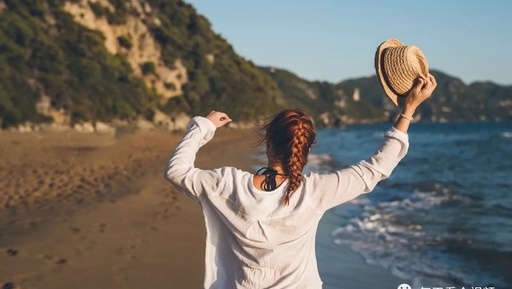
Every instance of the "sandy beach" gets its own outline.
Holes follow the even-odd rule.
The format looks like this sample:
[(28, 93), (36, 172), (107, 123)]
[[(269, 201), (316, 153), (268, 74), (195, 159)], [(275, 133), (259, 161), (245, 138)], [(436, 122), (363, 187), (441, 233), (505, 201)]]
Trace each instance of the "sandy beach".
[[(3, 132), (0, 137), (0, 285), (4, 288), (184, 288), (201, 288), (204, 268), (204, 223), (199, 205), (176, 191), (163, 179), (163, 170), (171, 152), (181, 138), (182, 133), (157, 132), (143, 132), (120, 135), (39, 133), (24, 134)], [(257, 161), (252, 157), (258, 150), (251, 145), (256, 140), (253, 131), (220, 129), (213, 141), (200, 150), (196, 165), (205, 169), (229, 165), (250, 169)], [(336, 254), (337, 258), (348, 258), (344, 268), (329, 268), (329, 264), (319, 261), (319, 267), (347, 276), (347, 282), (338, 288), (360, 288), (362, 279), (366, 288), (383, 288), (382, 284), (397, 287), (401, 280), (388, 273), (385, 269), (365, 264), (358, 255), (347, 249), (345, 254)], [(322, 245), (329, 246), (324, 239)]]

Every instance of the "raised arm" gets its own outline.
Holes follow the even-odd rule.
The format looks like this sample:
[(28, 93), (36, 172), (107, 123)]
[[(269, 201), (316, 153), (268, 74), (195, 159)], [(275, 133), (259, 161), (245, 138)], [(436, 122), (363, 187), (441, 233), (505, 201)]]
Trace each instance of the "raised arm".
[(164, 177), (183, 193), (195, 200), (198, 201), (200, 195), (209, 189), (214, 190), (221, 178), (213, 171), (200, 170), (200, 169), (193, 167), (198, 149), (204, 145), (213, 138), (216, 128), (221, 127), (232, 120), (224, 113), (212, 111), (207, 117), (194, 117), (187, 126), (187, 131), (182, 140), (174, 151), (169, 160), (164, 173)]
[(346, 168), (337, 171), (332, 173), (324, 173), (320, 174), (312, 173), (309, 177), (308, 183), (311, 187), (308, 189), (312, 203), (319, 211), (323, 211), (351, 200), (364, 193), (368, 193), (374, 189), (378, 182), (390, 176), (393, 170), (400, 161), (407, 153), (409, 144), (407, 135), (395, 128), (391, 128), (385, 135), (384, 141), (378, 150), (370, 157)]
[(437, 85), (434, 77), (430, 74), (427, 79), (419, 79), (415, 87), (411, 90), (406, 99), (400, 116), (394, 125), (385, 135), (385, 140), (378, 150), (369, 158), (349, 167), (330, 174), (312, 174), (310, 183), (313, 188), (310, 188), (313, 204), (321, 210), (325, 210), (351, 200), (363, 193), (367, 193), (373, 190), (377, 183), (389, 176), (400, 161), (407, 153), (409, 145), (407, 132), (411, 121), (418, 106), (424, 101), (429, 98)]
[(406, 98), (404, 104), (402, 111), (394, 126), (397, 129), (405, 133), (407, 133), (410, 123), (413, 119), (414, 114), (417, 108), (423, 102), (430, 97), (437, 85), (435, 78), (431, 74), (430, 73), (426, 79), (420, 78), (419, 77), (418, 82), (414, 88), (410, 92)]

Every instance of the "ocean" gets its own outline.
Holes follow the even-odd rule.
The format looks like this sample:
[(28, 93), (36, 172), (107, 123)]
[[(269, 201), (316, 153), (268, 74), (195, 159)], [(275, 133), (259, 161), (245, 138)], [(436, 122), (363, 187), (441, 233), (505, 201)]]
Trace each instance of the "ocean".
[[(397, 276), (411, 281), (413, 288), (454, 286), (467, 288), (478, 287), (512, 288), (512, 122), (490, 123), (480, 122), (476, 123), (452, 123), (448, 124), (426, 123), (413, 124), (409, 130), (410, 142), (409, 152), (387, 180), (382, 181), (372, 192), (326, 212), (331, 223), (336, 221), (336, 229), (327, 232), (321, 228), (327, 224), (320, 222), (319, 233), (323, 232), (335, 246), (331, 246), (328, 250), (336, 250), (336, 246), (348, 246), (362, 256), (367, 263), (384, 267)], [(318, 129), (317, 141), (305, 171), (331, 171), (345, 167), (369, 156), (379, 147), (390, 124), (356, 125), (340, 129)], [(319, 252), (318, 256), (329, 256), (328, 252)], [(317, 246), (317, 251), (326, 249)]]

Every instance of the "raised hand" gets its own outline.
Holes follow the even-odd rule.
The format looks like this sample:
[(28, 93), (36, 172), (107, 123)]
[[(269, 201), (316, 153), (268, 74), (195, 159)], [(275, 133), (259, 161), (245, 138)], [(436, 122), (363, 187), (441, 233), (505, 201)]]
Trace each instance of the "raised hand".
[(216, 111), (212, 111), (205, 117), (208, 119), (218, 128), (223, 126), (232, 121), (226, 113)]
[(419, 78), (417, 83), (415, 87), (410, 91), (405, 101), (404, 108), (405, 109), (407, 108), (415, 110), (419, 105), (431, 96), (437, 85), (435, 78), (430, 74), (425, 78)]

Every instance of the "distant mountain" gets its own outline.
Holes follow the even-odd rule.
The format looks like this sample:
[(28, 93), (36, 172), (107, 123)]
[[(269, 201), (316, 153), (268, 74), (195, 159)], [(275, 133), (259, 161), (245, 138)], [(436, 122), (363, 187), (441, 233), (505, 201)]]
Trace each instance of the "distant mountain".
[(495, 84), (482, 85), (478, 83), (474, 83), (469, 85), (464, 84), (460, 79), (436, 71), (432, 71), (438, 83), (438, 86), (432, 98), (421, 111), (425, 119), (433, 121), (481, 121), (488, 120), (493, 121), (508, 120), (512, 119), (512, 91), (511, 87), (500, 86)]
[[(379, 122), (386, 121), (388, 118), (383, 110), (379, 106), (362, 97), (361, 89), (357, 85), (351, 89), (326, 82), (312, 81), (305, 80), (288, 71), (271, 67), (260, 67), (261, 70), (273, 78), (279, 88), (282, 92), (286, 100), (288, 106), (295, 107), (303, 109), (313, 116), (320, 124), (329, 125), (344, 123), (365, 122)], [(368, 87), (366, 84), (367, 80), (362, 80), (361, 88)]]
[[(395, 117), (399, 109), (386, 97), (378, 81), (376, 76), (359, 78), (346, 80), (336, 84), (325, 82), (307, 81), (285, 70), (269, 67), (260, 67), (260, 69), (272, 77), (285, 97), (289, 105), (293, 105), (307, 110), (320, 122), (328, 125), (350, 123), (390, 121)], [(460, 121), (478, 121), (487, 120), (496, 121), (512, 119), (512, 86), (502, 86), (488, 82), (477, 82), (467, 86), (459, 79), (434, 70), (430, 72), (435, 76), (438, 83), (438, 87), (430, 99), (422, 105), (416, 114), (417, 120), (437, 122)]]

